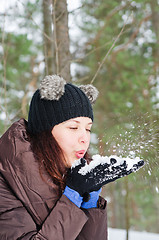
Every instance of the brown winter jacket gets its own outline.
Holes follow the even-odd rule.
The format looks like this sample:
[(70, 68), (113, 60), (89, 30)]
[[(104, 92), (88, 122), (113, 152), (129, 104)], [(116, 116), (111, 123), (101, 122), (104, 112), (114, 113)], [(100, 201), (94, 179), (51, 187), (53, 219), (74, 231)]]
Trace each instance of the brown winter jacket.
[(26, 127), (27, 122), (23, 119), (22, 119), (12, 125), (4, 135), (0, 138), (0, 240), (30, 239), (49, 240), (107, 240), (107, 227), (106, 208), (105, 210), (106, 202), (101, 196), (99, 202), (100, 208), (94, 208), (86, 210), (79, 208), (64, 195), (62, 195), (59, 200), (56, 193), (57, 186), (52, 187), (43, 181), (39, 173), (39, 168), (38, 163), (35, 159), (30, 149), (30, 144), (27, 138)]

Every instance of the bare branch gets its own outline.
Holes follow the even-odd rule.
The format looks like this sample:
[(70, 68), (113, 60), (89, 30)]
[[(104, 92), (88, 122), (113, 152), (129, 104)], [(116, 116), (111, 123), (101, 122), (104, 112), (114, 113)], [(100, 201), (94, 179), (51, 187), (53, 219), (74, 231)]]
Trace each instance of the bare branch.
[[(53, 42), (53, 39), (48, 36), (43, 30), (43, 29), (40, 28), (39, 23), (38, 25), (32, 17), (30, 12), (29, 14), (28, 12), (28, 19), (29, 17), (37, 28), (38, 30), (39, 28), (39, 30), (49, 41)], [(23, 8), (24, 6), (26, 10), (26, 6), (23, 4), (25, 3), (23, 3), (19, 0), (17, 0), (19, 3), (23, 5)]]
[(61, 13), (56, 19), (56, 22), (58, 22), (62, 16), (66, 13), (66, 10), (65, 10), (62, 12)]
[(102, 33), (106, 27), (110, 19), (118, 12), (130, 5), (130, 3), (128, 3), (124, 5), (120, 5), (115, 8), (111, 11), (110, 12), (105, 18), (105, 22), (103, 26), (102, 26), (95, 37), (92, 41), (91, 43), (93, 43), (97, 41), (99, 40), (97, 39), (100, 39)]
[[(113, 41), (108, 41), (110, 42), (107, 42), (104, 44), (98, 47), (97, 47), (86, 54), (85, 53), (84, 58), (79, 58), (73, 59), (69, 62), (73, 63), (71, 62), (78, 62), (76, 63), (84, 61), (82, 60), (84, 59), (93, 53), (105, 47), (111, 43)], [(84, 47), (82, 51), (85, 51)]]
[(83, 8), (85, 4), (83, 4), (77, 8), (72, 10), (73, 11), (68, 11), (68, 14), (71, 14)]
[(109, 54), (113, 48), (123, 32), (128, 20), (130, 16), (129, 15), (123, 26), (120, 32), (114, 41), (112, 45), (106, 54), (98, 68), (92, 80), (91, 79), (91, 83), (92, 85), (94, 81), (103, 65), (107, 58)]
[(144, 22), (148, 21), (152, 16), (153, 15), (149, 15), (147, 16), (140, 21), (137, 28), (136, 29), (132, 34), (129, 39), (126, 43), (118, 46), (113, 50), (113, 55), (115, 55), (119, 52), (124, 50), (128, 48), (126, 47), (128, 47), (130, 43), (132, 43), (138, 34), (141, 26), (143, 23)]

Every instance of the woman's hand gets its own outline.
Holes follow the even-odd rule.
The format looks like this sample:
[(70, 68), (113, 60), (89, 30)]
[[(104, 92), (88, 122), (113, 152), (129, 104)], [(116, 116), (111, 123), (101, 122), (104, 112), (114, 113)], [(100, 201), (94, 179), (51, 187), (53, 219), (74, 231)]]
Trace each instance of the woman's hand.
[(120, 178), (128, 175), (138, 170), (144, 165), (144, 161), (139, 159), (133, 162), (133, 158), (131, 162), (131, 163), (126, 160), (128, 159), (122, 159), (122, 161), (118, 161), (118, 158), (111, 157), (108, 162), (108, 159), (104, 160), (98, 159), (97, 158), (91, 161), (89, 165), (84, 158), (83, 160), (83, 158), (75, 162), (73, 166), (69, 169), (68, 176), (66, 183), (67, 186), (72, 189), (76, 191), (82, 196), (83, 196), (87, 193), (91, 193), (90, 192), (99, 190), (102, 186), (114, 181)]

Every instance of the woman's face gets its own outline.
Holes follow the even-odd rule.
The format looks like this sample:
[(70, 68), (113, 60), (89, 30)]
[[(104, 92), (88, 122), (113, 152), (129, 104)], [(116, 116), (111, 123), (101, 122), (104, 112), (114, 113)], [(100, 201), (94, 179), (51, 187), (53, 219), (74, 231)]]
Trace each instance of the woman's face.
[(71, 119), (70, 119), (57, 125), (55, 125), (52, 131), (52, 134), (55, 138), (62, 150), (63, 150), (64, 156), (66, 160), (69, 167), (71, 166), (74, 161), (84, 156), (89, 146), (90, 142), (90, 132), (92, 124), (92, 120), (90, 118), (86, 117), (79, 117)]

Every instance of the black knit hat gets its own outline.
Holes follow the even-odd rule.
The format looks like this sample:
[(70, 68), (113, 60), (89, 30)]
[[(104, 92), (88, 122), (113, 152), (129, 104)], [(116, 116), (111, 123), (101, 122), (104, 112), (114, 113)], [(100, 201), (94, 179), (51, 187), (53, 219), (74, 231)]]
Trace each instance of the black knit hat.
[(93, 120), (93, 112), (91, 104), (95, 101), (98, 95), (97, 89), (91, 85), (83, 85), (79, 87), (69, 83), (66, 83), (64, 79), (56, 75), (48, 76), (43, 79), (38, 90), (34, 94), (32, 98), (29, 111), (28, 122), (28, 131), (33, 134), (39, 133), (46, 130), (52, 129), (56, 125), (72, 118), (81, 117), (89, 117)]

